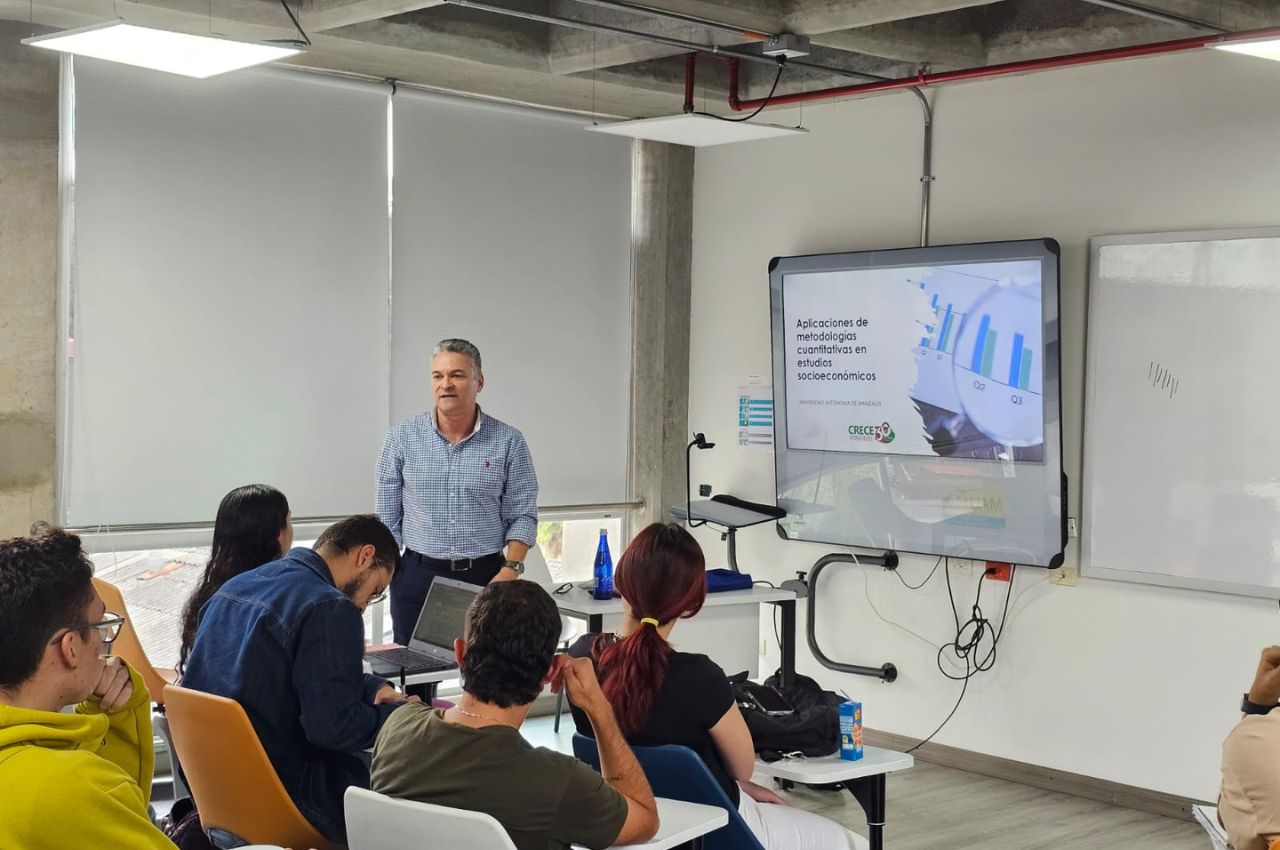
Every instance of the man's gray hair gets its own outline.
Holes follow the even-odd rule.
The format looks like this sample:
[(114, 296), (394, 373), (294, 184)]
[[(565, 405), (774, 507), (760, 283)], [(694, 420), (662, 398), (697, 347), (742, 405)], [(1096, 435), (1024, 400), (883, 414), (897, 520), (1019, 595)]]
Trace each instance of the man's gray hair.
[(482, 373), (482, 364), (480, 352), (476, 346), (468, 340), (457, 338), (447, 338), (438, 342), (433, 351), (433, 356), (446, 352), (462, 354), (470, 359), (473, 363), (477, 373)]

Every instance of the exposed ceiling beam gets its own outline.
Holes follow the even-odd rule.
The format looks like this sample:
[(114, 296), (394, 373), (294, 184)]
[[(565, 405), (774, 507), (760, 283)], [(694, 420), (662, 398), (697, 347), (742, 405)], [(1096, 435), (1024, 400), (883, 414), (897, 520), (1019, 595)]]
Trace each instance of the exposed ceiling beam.
[(993, 4), (1002, 0), (795, 0), (791, 10), (784, 20), (785, 30), (800, 34), (813, 35), (887, 23)]
[(920, 27), (920, 22), (906, 21), (856, 28), (812, 36), (812, 44), (824, 47), (858, 53), (911, 64), (930, 63), (937, 69), (974, 67), (985, 63), (986, 48), (980, 32), (958, 28)]
[(310, 0), (303, 7), (302, 24), (310, 32), (320, 32), (441, 5), (444, 0)]

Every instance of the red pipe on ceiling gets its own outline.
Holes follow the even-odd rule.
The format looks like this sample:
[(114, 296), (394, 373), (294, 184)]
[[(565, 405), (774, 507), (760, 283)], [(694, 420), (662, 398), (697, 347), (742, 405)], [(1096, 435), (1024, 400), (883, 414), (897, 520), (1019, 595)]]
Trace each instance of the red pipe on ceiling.
[(1166, 54), (1205, 48), (1215, 44), (1280, 38), (1280, 26), (1235, 33), (1204, 35), (1184, 39), (1030, 60), (930, 74), (922, 72), (914, 76), (776, 96), (770, 99), (739, 99), (739, 59), (730, 58), (728, 106), (735, 111), (753, 110), (764, 105), (779, 106), (825, 99), (848, 97), (997, 77), (1126, 59)]

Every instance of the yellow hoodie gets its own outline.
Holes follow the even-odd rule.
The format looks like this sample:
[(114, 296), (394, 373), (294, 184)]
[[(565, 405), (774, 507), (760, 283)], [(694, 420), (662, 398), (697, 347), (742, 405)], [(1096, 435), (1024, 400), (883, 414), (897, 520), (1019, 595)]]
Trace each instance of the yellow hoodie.
[(74, 715), (18, 708), (0, 703), (0, 820), (0, 849), (18, 850), (174, 850), (174, 845), (149, 821), (148, 806), (154, 759), (149, 694), (138, 672), (131, 670), (133, 696), (123, 708), (108, 717), (93, 697), (77, 706)]

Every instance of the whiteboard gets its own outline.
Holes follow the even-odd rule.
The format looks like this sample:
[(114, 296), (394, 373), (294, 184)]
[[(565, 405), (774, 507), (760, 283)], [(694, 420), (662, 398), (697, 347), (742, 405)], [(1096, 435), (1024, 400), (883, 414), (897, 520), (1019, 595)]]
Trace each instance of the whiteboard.
[(1280, 599), (1280, 457), (1275, 438), (1280, 420), (1280, 398), (1275, 373), (1280, 307), (1280, 229), (1173, 233), (1091, 239), (1083, 471), (1082, 572), (1088, 576)]

